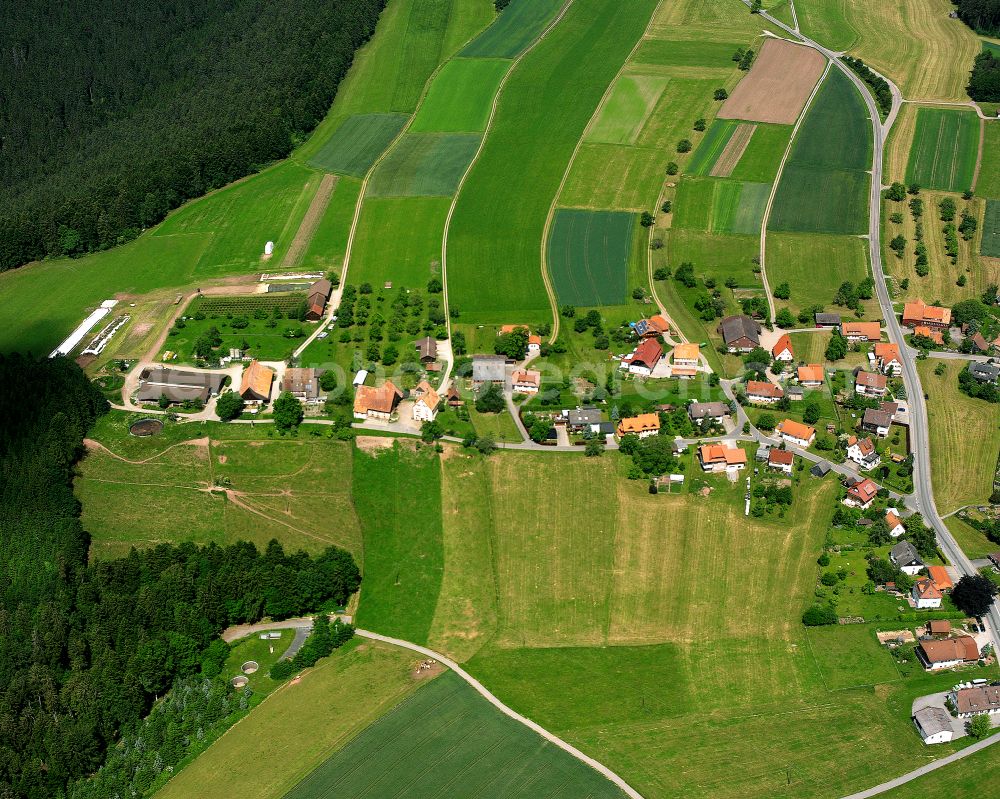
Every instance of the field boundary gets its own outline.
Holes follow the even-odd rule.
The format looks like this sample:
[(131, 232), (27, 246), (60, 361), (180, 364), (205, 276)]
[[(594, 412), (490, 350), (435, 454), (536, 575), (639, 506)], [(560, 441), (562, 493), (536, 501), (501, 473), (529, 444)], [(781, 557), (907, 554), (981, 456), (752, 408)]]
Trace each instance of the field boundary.
[(734, 130), (732, 135), (719, 155), (709, 172), (709, 176), (726, 178), (730, 177), (747, 149), (757, 128), (757, 123), (740, 122)]

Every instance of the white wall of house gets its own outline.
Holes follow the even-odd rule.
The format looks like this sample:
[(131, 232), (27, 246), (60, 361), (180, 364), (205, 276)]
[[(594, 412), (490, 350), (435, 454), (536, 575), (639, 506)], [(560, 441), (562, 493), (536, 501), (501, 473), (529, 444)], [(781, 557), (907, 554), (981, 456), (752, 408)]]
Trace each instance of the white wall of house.
[(941, 598), (918, 598), (914, 591), (914, 596), (915, 604), (917, 609), (923, 609), (940, 608), (942, 603)]
[(421, 398), (414, 403), (413, 410), (413, 419), (416, 421), (433, 421), (436, 417), (437, 412), (436, 409), (431, 409), (423, 399)]
[(786, 441), (805, 448), (809, 446), (814, 438), (808, 440), (794, 437), (783, 432), (779, 435)]

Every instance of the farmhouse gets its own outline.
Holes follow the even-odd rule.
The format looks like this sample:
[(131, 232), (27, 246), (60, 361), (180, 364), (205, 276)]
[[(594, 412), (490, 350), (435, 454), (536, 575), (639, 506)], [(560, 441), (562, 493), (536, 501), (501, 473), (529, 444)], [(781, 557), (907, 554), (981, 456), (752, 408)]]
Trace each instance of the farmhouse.
[(541, 372), (533, 370), (516, 370), (512, 376), (512, 391), (516, 393), (527, 394), (535, 394), (540, 390)]
[(878, 369), (885, 374), (899, 375), (902, 371), (902, 361), (898, 346), (893, 343), (884, 343), (880, 342), (875, 344), (874, 352), (875, 362)]
[(905, 533), (905, 529), (900, 518), (894, 510), (895, 509), (889, 509), (886, 514), (885, 519), (890, 534), (893, 538), (897, 538)]
[(853, 343), (860, 342), (878, 342), (881, 338), (881, 327), (879, 322), (842, 322), (841, 327), (841, 334), (849, 341)]
[(912, 718), (924, 743), (929, 744), (945, 743), (952, 740), (953, 734), (950, 714), (942, 707), (925, 707), (915, 712)]
[(707, 421), (713, 424), (721, 424), (725, 416), (730, 415), (730, 408), (728, 404), (723, 402), (693, 402), (688, 408), (688, 414), (690, 419), (697, 424), (702, 425)]
[(654, 339), (646, 338), (631, 353), (622, 359), (621, 368), (627, 369), (630, 373), (645, 376), (649, 376), (663, 356), (663, 349), (659, 342)]
[(717, 330), (721, 334), (729, 352), (749, 352), (760, 345), (761, 325), (750, 317), (745, 315), (736, 315), (723, 318)]
[(917, 609), (926, 609), (941, 608), (943, 594), (940, 590), (936, 588), (932, 580), (927, 578), (923, 578), (914, 582), (911, 592), (912, 598)]
[(928, 338), (938, 345), (943, 345), (944, 341), (942, 333), (938, 330), (934, 330), (925, 325), (921, 325), (914, 328), (914, 336), (918, 336)]
[(308, 403), (317, 403), (320, 397), (319, 374), (315, 368), (297, 368), (289, 367), (284, 372), (281, 383), (281, 390), (290, 393), (301, 401)]
[(633, 329), (636, 334), (641, 337), (647, 337), (658, 338), (669, 331), (669, 324), (663, 316), (659, 315), (655, 315), (647, 319), (640, 320), (633, 324)]
[(530, 332), (528, 327), (524, 325), (505, 324), (498, 329), (497, 336), (509, 334), (517, 330), (523, 330), (526, 332)]
[(506, 357), (499, 355), (474, 355), (473, 360), (473, 385), (477, 389), (487, 384), (503, 385), (506, 379)]
[[(962, 664), (976, 662), (979, 657), (978, 645), (970, 635), (942, 640), (929, 640), (921, 641), (917, 649), (917, 653), (926, 670), (935, 670), (954, 667)], [(961, 716), (961, 706), (956, 702)]]
[(994, 685), (982, 685), (973, 687), (964, 688), (951, 692), (949, 696), (960, 718), (966, 718), (983, 713), (992, 715), (1000, 713), (1000, 686)]
[(412, 416), (415, 421), (433, 421), (436, 417), (440, 401), (440, 396), (426, 380), (421, 380), (411, 393), (414, 401)]
[(262, 365), (259, 361), (254, 360), (243, 370), (240, 390), (240, 394), (246, 403), (255, 404), (265, 404), (269, 401), (275, 373), (272, 369)]
[(872, 409), (870, 408), (865, 410), (862, 419), (862, 428), (866, 431), (874, 433), (880, 437), (886, 437), (890, 430), (892, 416), (887, 412), (880, 409)]
[(769, 467), (790, 475), (793, 470), (794, 454), (790, 451), (773, 448), (769, 450), (767, 462)]
[(574, 432), (580, 432), (588, 429), (594, 432), (599, 432), (600, 426), (602, 422), (602, 415), (600, 410), (595, 408), (578, 408), (562, 412), (568, 429)]
[(782, 439), (786, 441), (803, 447), (807, 447), (811, 445), (815, 439), (816, 433), (815, 428), (789, 419), (785, 419), (777, 426), (776, 430)]
[(771, 350), (772, 357), (776, 360), (787, 362), (793, 361), (794, 355), (790, 337), (787, 333), (782, 334)]
[(746, 452), (738, 447), (730, 447), (726, 444), (708, 444), (700, 447), (698, 451), (698, 458), (703, 470), (707, 472), (718, 472), (730, 470), (737, 471), (746, 468), (747, 462)]
[(529, 353), (539, 353), (541, 348), (541, 338), (539, 335), (531, 334), (528, 338), (528, 346), (527, 348)]
[(388, 422), (403, 394), (392, 382), (387, 380), (381, 387), (361, 386), (356, 389), (354, 408), (354, 417), (361, 419), (374, 419)]
[(816, 312), (814, 316), (816, 328), (836, 328), (841, 326), (841, 318), (839, 314), (835, 313)]
[(163, 396), (171, 403), (178, 403), (195, 401), (206, 402), (210, 396), (218, 394), (225, 379), (225, 374), (177, 370), (160, 367), (154, 367), (142, 370), (136, 400), (141, 403), (148, 402), (159, 402)]
[(842, 503), (848, 506), (866, 509), (872, 504), (877, 495), (878, 487), (871, 479), (865, 478), (855, 482), (848, 487), (847, 494)]
[(437, 342), (433, 337), (427, 336), (415, 342), (415, 349), (419, 352), (418, 357), (420, 362), (425, 364), (435, 362), (437, 358)]
[(910, 327), (924, 326), (938, 330), (946, 328), (951, 324), (951, 313), (950, 309), (937, 306), (926, 305), (921, 299), (915, 302), (905, 303), (902, 318), (903, 325)]
[(996, 384), (1000, 375), (1000, 367), (996, 364), (992, 363), (970, 362), (968, 369), (970, 374), (978, 381)]
[(307, 307), (306, 316), (306, 320), (316, 321), (322, 318), (325, 309), (332, 292), (332, 285), (330, 281), (326, 279), (321, 279), (312, 284), (308, 292), (306, 303)]
[(620, 420), (618, 425), (617, 432), (619, 437), (629, 434), (633, 434), (643, 438), (657, 434), (660, 428), (660, 422), (658, 414), (652, 413), (647, 413), (632, 417), (627, 417)]
[(855, 378), (855, 390), (857, 394), (869, 397), (880, 397), (884, 396), (887, 390), (887, 376), (882, 374), (863, 371), (858, 372)]
[(821, 364), (811, 364), (799, 366), (797, 370), (797, 377), (801, 386), (814, 387), (822, 385), (824, 381), (824, 371)]
[(460, 407), (464, 404), (458, 389), (453, 385), (448, 388), (445, 397), (445, 399), (448, 406), (454, 408)]
[(873, 442), (870, 437), (862, 439), (852, 436), (850, 436), (847, 441), (848, 446), (847, 451), (847, 458), (851, 461), (859, 465), (862, 469), (869, 470), (876, 467), (880, 464), (880, 457)]
[(944, 566), (940, 565), (933, 565), (928, 567), (928, 575), (937, 590), (943, 593), (951, 590), (954, 586), (953, 580)]
[(676, 345), (672, 353), (672, 366), (671, 373), (673, 377), (688, 378), (692, 377), (697, 373), (697, 369), (700, 359), (700, 346), (696, 343), (683, 343)]
[(973, 351), (977, 353), (988, 353), (991, 345), (988, 343), (980, 332), (976, 332), (970, 339)]
[(902, 541), (892, 547), (889, 552), (889, 559), (895, 566), (905, 573), (911, 576), (917, 575), (925, 566), (916, 549), (910, 542)]
[(764, 404), (769, 404), (777, 402), (784, 396), (784, 392), (781, 387), (768, 381), (748, 381), (746, 385), (746, 394), (747, 398), (750, 402)]

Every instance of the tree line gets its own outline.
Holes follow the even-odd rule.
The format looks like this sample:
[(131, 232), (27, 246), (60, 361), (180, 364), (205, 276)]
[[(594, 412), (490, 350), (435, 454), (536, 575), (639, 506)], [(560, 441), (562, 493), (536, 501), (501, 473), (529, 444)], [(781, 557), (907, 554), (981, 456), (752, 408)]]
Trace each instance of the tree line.
[(952, 0), (956, 4), (958, 17), (978, 33), (990, 36), (1000, 36), (1000, 0)]
[(324, 117), (357, 48), (369, 39), (386, 0), (295, 0), (286, 4), (272, 0), (140, 0), (125, 7), (107, 0), (68, 0), (55, 6), (42, 0), (3, 3), (4, 51), (0, 63), (0, 272), (46, 256), (74, 256), (105, 249), (133, 239), (179, 205), (287, 156)]
[(232, 624), (303, 614), (325, 605), (344, 603), (360, 584), (360, 573), (350, 554), (333, 546), (315, 558), (301, 552), (288, 554), (273, 540), (263, 552), (245, 541), (228, 546), (164, 545), (115, 560), (89, 562), (89, 538), (80, 521), (80, 506), (72, 491), (73, 470), (87, 429), (107, 408), (106, 400), (72, 361), (60, 359), (37, 361), (20, 356), (0, 357), (0, 542), (2, 578), (0, 582), (0, 799), (64, 796), (69, 784), (96, 772), (124, 733), (137, 730), (155, 702), (178, 679), (218, 676), (220, 665), (219, 631)]

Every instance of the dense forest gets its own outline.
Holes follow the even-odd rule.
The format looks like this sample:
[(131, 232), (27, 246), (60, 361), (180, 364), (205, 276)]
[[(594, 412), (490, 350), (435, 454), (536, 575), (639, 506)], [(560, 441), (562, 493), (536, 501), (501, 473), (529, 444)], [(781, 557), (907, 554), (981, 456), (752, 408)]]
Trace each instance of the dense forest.
[[(81, 524), (71, 481), (85, 431), (108, 405), (73, 362), (63, 359), (36, 361), (18, 356), (0, 358), (0, 732), (0, 799), (57, 797), (72, 780), (91, 774), (105, 761), (108, 748), (126, 731), (136, 729), (161, 695), (178, 679), (209, 678), (218, 671), (218, 633), (230, 624), (305, 613), (329, 602), (342, 604), (361, 582), (358, 569), (349, 553), (332, 547), (316, 558), (300, 553), (288, 555), (273, 541), (263, 553), (247, 542), (226, 546), (164, 545), (117, 560), (88, 563), (88, 537)], [(216, 688), (203, 696), (205, 713), (223, 712)]]
[(957, 13), (961, 19), (978, 33), (991, 36), (1000, 35), (1000, 0), (953, 0), (957, 8)]
[(976, 56), (967, 90), (970, 98), (978, 102), (1000, 102), (1000, 58), (996, 58), (991, 51), (986, 51)]
[(290, 153), (325, 115), (357, 48), (369, 38), (386, 0), (142, 0), (125, 4), (103, 0), (0, 0), (0, 217), (0, 271), (46, 256), (84, 254), (128, 241), (183, 202), (224, 185)]

